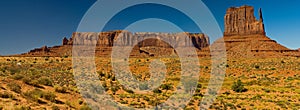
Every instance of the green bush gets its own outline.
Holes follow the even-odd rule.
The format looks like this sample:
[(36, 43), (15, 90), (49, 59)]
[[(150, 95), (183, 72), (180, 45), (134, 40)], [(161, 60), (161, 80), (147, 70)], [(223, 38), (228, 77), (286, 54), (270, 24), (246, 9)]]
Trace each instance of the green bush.
[(139, 85), (140, 90), (145, 90), (149, 89), (149, 88), (147, 83), (144, 83)]
[(31, 107), (27, 106), (22, 106), (20, 107), (14, 109), (16, 110), (32, 110)]
[(169, 84), (162, 84), (161, 87), (163, 90), (172, 90), (173, 88), (173, 86)]
[(238, 92), (244, 92), (248, 90), (244, 88), (244, 84), (242, 83), (240, 79), (237, 80), (239, 81), (234, 82), (234, 83), (231, 88), (232, 88), (233, 91)]
[(56, 97), (54, 93), (50, 92), (44, 92), (38, 89), (34, 89), (34, 90), (26, 92), (23, 94), (25, 97), (36, 102), (40, 101), (39, 98), (42, 98), (52, 102), (55, 102), (55, 97)]
[(34, 89), (34, 90), (26, 92), (23, 94), (26, 98), (36, 102), (40, 101), (39, 100), (39, 98), (41, 98), (43, 94), (43, 91), (42, 91), (38, 89)]
[(8, 88), (12, 91), (16, 92), (17, 93), (21, 93), (21, 86), (15, 83), (10, 83), (6, 85), (8, 86)]
[(54, 93), (50, 92), (46, 92), (42, 94), (42, 98), (43, 98), (49, 101), (54, 102), (55, 102), (55, 97), (56, 97)]
[(41, 77), (41, 79), (40, 77), (38, 81), (39, 83), (40, 84), (47, 86), (52, 86), (52, 84), (53, 84), (51, 79), (46, 77)]
[[(13, 100), (14, 96), (13, 95), (8, 93), (9, 92), (3, 92), (5, 93), (0, 93), (0, 97), (3, 98), (12, 98)], [(0, 108), (0, 110), (1, 110), (1, 109)]]
[(38, 80), (34, 80), (28, 77), (25, 77), (25, 79), (24, 77), (22, 81), (26, 84), (36, 87), (40, 88), (44, 88), (43, 87), (39, 85), (39, 81)]
[(80, 107), (80, 110), (92, 110), (89, 106), (85, 105), (84, 105)]
[(163, 92), (159, 89), (157, 88), (152, 91), (155, 93), (161, 93)]
[(54, 86), (55, 92), (62, 93), (67, 93), (67, 88), (65, 87), (58, 86)]
[(52, 110), (60, 110), (58, 106), (52, 106)]
[(25, 77), (21, 74), (15, 74), (12, 78), (16, 80), (20, 80), (24, 78)]

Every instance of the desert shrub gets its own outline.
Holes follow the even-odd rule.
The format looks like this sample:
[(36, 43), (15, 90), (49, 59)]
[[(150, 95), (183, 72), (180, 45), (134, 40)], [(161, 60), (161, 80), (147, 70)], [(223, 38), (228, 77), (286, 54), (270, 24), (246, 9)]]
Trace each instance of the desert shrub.
[(145, 90), (149, 89), (148, 86), (148, 84), (146, 83), (141, 84), (139, 86), (140, 90)]
[(146, 96), (145, 96), (142, 98), (146, 101), (150, 101), (150, 98)]
[(40, 77), (38, 81), (40, 85), (41, 84), (47, 86), (52, 86), (52, 80), (49, 78), (45, 77), (41, 77), (41, 79)]
[(34, 90), (26, 92), (23, 94), (26, 98), (36, 102), (40, 101), (39, 100), (39, 98), (41, 98), (43, 94), (43, 91), (42, 91), (38, 89), (34, 89)]
[(49, 101), (54, 102), (55, 102), (55, 97), (56, 97), (54, 93), (50, 92), (46, 92), (42, 94), (42, 98), (43, 98)]
[(22, 81), (26, 84), (30, 85), (31, 81), (32, 80), (28, 77), (25, 77), (25, 79), (24, 77)]
[(66, 55), (64, 56), (62, 57), (64, 58), (68, 58), (68, 56)]
[(80, 107), (80, 110), (92, 110), (88, 105), (84, 105)]
[(38, 99), (41, 98), (42, 98), (52, 102), (55, 102), (56, 101), (55, 98), (56, 97), (54, 93), (50, 92), (44, 92), (38, 89), (34, 89), (34, 90), (26, 92), (23, 94), (25, 97), (33, 101), (37, 102), (41, 102), (42, 101)]
[(232, 88), (233, 91), (238, 92), (245, 92), (246, 90), (244, 87), (244, 85), (239, 78), (238, 81), (234, 82), (234, 83), (231, 88)]
[(157, 88), (152, 91), (155, 93), (161, 93), (163, 92), (159, 89)]
[(39, 81), (37, 80), (33, 80), (29, 77), (26, 77), (21, 80), (26, 84), (29, 85), (40, 88), (44, 88), (39, 85)]
[(50, 107), (53, 109), (51, 110), (60, 110), (59, 107), (54, 105), (55, 106)]
[(78, 104), (81, 104), (79, 105), (83, 104), (83, 100), (79, 99), (78, 102)]
[(15, 110), (32, 110), (31, 107), (27, 106), (23, 106), (15, 108)]
[(261, 89), (267, 93), (270, 93), (272, 91), (269, 89), (265, 88)]
[(12, 78), (16, 80), (20, 80), (24, 78), (25, 77), (21, 74), (15, 74)]
[(21, 86), (15, 83), (10, 83), (6, 85), (8, 86), (8, 88), (12, 91), (16, 92), (17, 93), (21, 93)]
[(0, 93), (0, 97), (3, 98), (13, 98), (15, 97), (11, 94), (7, 92), (3, 92), (5, 93)]
[(54, 86), (55, 92), (62, 93), (67, 93), (67, 88), (65, 87), (58, 86)]
[(200, 83), (198, 83), (197, 86), (197, 88), (202, 88), (202, 84)]
[(134, 94), (134, 91), (129, 89), (124, 88), (122, 89), (128, 93), (133, 94)]
[(287, 109), (286, 105), (284, 101), (280, 101), (276, 102), (276, 105), (280, 106), (282, 108)]
[(112, 85), (111, 90), (114, 94), (119, 90), (119, 87), (117, 86), (113, 86)]
[(128, 101), (126, 100), (121, 100), (120, 103), (123, 104), (128, 104)]
[(49, 59), (49, 57), (45, 57), (45, 59), (43, 60), (48, 61)]
[(169, 84), (162, 84), (161, 87), (163, 90), (172, 90), (173, 86)]

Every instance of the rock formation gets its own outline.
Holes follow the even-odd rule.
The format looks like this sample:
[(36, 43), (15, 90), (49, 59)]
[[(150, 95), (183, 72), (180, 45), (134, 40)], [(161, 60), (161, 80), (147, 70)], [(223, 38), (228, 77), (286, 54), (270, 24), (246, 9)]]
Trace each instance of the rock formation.
[[(23, 54), (24, 56), (28, 55), (33, 56), (63, 56), (68, 55), (68, 56), (72, 55), (72, 45), (89, 45), (96, 44), (96, 56), (110, 56), (113, 46), (121, 46), (130, 47), (130, 46), (134, 47), (131, 56), (160, 56), (169, 55), (174, 53), (174, 48), (180, 47), (184, 48), (185, 47), (194, 47), (199, 50), (210, 45), (208, 36), (200, 33), (161, 33), (141, 32), (133, 33), (126, 31), (117, 30), (117, 31), (102, 32), (98, 33), (88, 32), (74, 32), (71, 39), (63, 38), (61, 46), (57, 46), (49, 48), (45, 51), (41, 49), (37, 49), (33, 50), (28, 53)], [(165, 41), (173, 43), (173, 47)], [(192, 41), (188, 42), (189, 38)], [(120, 39), (117, 41), (118, 37)]]
[[(240, 7), (232, 7), (227, 10), (224, 17), (225, 21), (224, 37), (215, 41), (210, 47), (209, 39), (206, 35), (197, 33), (133, 33), (126, 31), (113, 31), (96, 33), (86, 32), (75, 32), (70, 39), (64, 38), (61, 46), (57, 46), (49, 48), (45, 47), (33, 50), (28, 53), (22, 54), (22, 56), (59, 56), (72, 55), (72, 46), (76, 43), (75, 45), (84, 45), (93, 44), (97, 45), (95, 50), (96, 56), (110, 56), (112, 51), (112, 47), (120, 45), (125, 46), (134, 46), (130, 56), (136, 57), (147, 56), (159, 56), (168, 55), (176, 53), (172, 47), (167, 43), (163, 41), (171, 42), (175, 48), (182, 47), (188, 47), (193, 46), (197, 48), (198, 56), (203, 57), (208, 56), (209, 58), (211, 52), (210, 48), (213, 47), (218, 49), (218, 46), (223, 46), (224, 42), (226, 46), (227, 58), (255, 58), (276, 57), (280, 57), (291, 56), (300, 57), (300, 52), (297, 50), (292, 50), (285, 47), (279, 44), (275, 41), (266, 36), (263, 19), (262, 11), (263, 10), (259, 9), (259, 20), (254, 15), (254, 8), (250, 6), (242, 6)], [(183, 35), (187, 35), (192, 41), (192, 43), (186, 42), (187, 40)], [(117, 44), (114, 44), (118, 38), (121, 37)], [(146, 39), (151, 36), (155, 38)], [(136, 42), (143, 40), (142, 42)], [(179, 42), (184, 40), (185, 42)], [(163, 39), (159, 38), (162, 37)]]
[(36, 52), (41, 53), (45, 53), (49, 52), (49, 50), (47, 46), (42, 46), (44, 47), (33, 49), (35, 50), (31, 50), (30, 53), (35, 53)]
[[(224, 40), (226, 47), (227, 57), (230, 58), (258, 58), (273, 57), (296, 56), (300, 56), (299, 54), (300, 53), (295, 50), (291, 50), (279, 44), (275, 41), (266, 36), (266, 33), (264, 28), (263, 17), (261, 9), (259, 11), (259, 20), (256, 20), (255, 16), (254, 15), (254, 8), (250, 6), (243, 6), (239, 7), (232, 7), (228, 9), (224, 18), (225, 18), (225, 28), (224, 35), (223, 39), (216, 40), (212, 45), (218, 45), (218, 43), (222, 43)], [(205, 50), (210, 50), (208, 49), (202, 49)]]
[(256, 18), (254, 15), (254, 8), (250, 6), (243, 6), (239, 7), (232, 7), (228, 9), (224, 18), (225, 18), (224, 24), (225, 22), (225, 28), (224, 35), (225, 37), (230, 36), (234, 36), (255, 35), (265, 35), (265, 32), (262, 14), (261, 8), (259, 11), (259, 16), (260, 16), (259, 20), (256, 20)]

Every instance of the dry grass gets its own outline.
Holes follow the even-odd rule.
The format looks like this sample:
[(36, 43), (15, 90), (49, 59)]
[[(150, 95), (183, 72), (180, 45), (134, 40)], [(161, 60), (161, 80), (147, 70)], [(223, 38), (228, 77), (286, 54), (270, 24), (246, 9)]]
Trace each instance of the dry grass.
[[(0, 57), (0, 108), (7, 109), (25, 109), (29, 107), (33, 109), (81, 109), (85, 110), (89, 109), (86, 103), (81, 97), (73, 79), (71, 58), (59, 57)], [(268, 58), (266, 59), (230, 59), (228, 62), (225, 79), (222, 87), (215, 102), (210, 107), (210, 109), (296, 109), (300, 109), (300, 58)], [(167, 73), (162, 85), (147, 94), (140, 94), (121, 85), (116, 79), (111, 69), (110, 59), (106, 58), (96, 58), (97, 71), (100, 81), (105, 88), (106, 92), (112, 96), (114, 100), (124, 105), (139, 108), (150, 107), (164, 102), (177, 90), (176, 86), (180, 80), (180, 61), (176, 58), (164, 58), (160, 59), (167, 65)], [(187, 105), (186, 109), (197, 109), (201, 100), (207, 89), (210, 75), (210, 60), (206, 58), (200, 58), (200, 77), (198, 83), (199, 84), (195, 94), (192, 99)], [(129, 58), (130, 69), (138, 80), (143, 81), (149, 80), (151, 76), (148, 67), (154, 58)], [(239, 78), (247, 90), (244, 92), (236, 92), (232, 90), (232, 86)], [(141, 85), (140, 89), (146, 89), (148, 85)]]

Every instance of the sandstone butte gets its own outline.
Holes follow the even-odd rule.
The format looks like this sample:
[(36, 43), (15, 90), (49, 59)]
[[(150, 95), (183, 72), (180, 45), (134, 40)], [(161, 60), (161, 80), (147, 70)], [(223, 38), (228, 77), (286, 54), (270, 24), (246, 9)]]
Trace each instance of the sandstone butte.
[[(299, 57), (300, 55), (298, 50), (292, 50), (285, 47), (279, 44), (275, 41), (266, 36), (262, 11), (263, 10), (259, 9), (259, 20), (254, 15), (254, 7), (245, 5), (240, 7), (232, 7), (228, 8), (224, 17), (224, 23), (225, 27), (224, 32), (224, 36), (216, 41), (210, 46), (209, 37), (204, 34), (200, 33), (151, 33), (147, 32), (141, 33), (133, 33), (126, 31), (119, 30), (115, 31), (103, 32), (98, 33), (84, 32), (74, 32), (71, 39), (63, 38), (61, 46), (48, 47), (46, 46), (32, 50), (30, 52), (15, 56), (72, 56), (72, 47), (75, 39), (80, 39), (80, 42), (76, 42), (76, 45), (85, 45), (89, 44), (96, 43), (95, 52), (96, 56), (108, 57), (111, 55), (112, 47), (115, 45), (114, 42), (118, 37), (122, 37), (120, 41), (122, 46), (135, 46), (131, 52), (130, 57), (157, 56), (167, 56), (176, 54), (176, 52), (170, 45), (163, 41), (158, 38), (158, 36), (166, 38), (169, 42), (173, 42), (177, 48), (182, 48), (194, 46), (197, 51), (198, 57), (205, 57), (210, 56), (210, 47), (224, 46), (225, 42), (227, 57), (230, 58), (255, 58), (278, 57)], [(134, 45), (137, 41), (145, 38), (150, 36), (158, 39), (147, 39)], [(188, 36), (192, 40), (192, 44), (189, 42), (178, 42), (181, 41), (185, 41), (186, 37), (184, 36)], [(95, 40), (97, 36), (97, 40)]]

